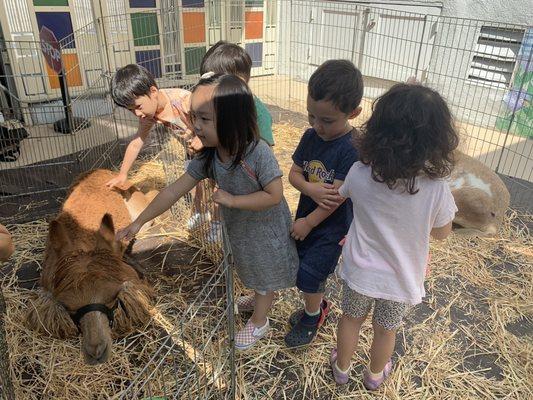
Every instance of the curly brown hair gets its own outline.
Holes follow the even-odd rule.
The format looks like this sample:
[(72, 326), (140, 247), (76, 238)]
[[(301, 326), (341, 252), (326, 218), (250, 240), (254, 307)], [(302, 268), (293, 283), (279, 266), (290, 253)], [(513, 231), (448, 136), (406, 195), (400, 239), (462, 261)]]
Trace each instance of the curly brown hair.
[(409, 194), (417, 194), (416, 177), (422, 173), (432, 179), (444, 178), (449, 175), (453, 166), (452, 152), (457, 148), (459, 141), (451, 113), (445, 101), (439, 93), (427, 87), (419, 85), (397, 84), (374, 102), (372, 116), (363, 126), (355, 141), (362, 162), (372, 167), (372, 176), (375, 181), (387, 184), (392, 189), (403, 185)]

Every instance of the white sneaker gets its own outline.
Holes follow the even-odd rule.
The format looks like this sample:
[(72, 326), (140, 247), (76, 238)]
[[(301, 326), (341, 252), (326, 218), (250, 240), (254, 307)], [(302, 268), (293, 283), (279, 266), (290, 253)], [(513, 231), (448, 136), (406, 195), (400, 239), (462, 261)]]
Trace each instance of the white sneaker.
[(210, 225), (209, 229), (207, 233), (207, 241), (210, 243), (220, 243), (222, 240), (222, 226), (220, 221), (212, 221)]
[(204, 222), (208, 221), (211, 217), (209, 212), (205, 213), (194, 213), (189, 219), (187, 223), (188, 230), (192, 230), (197, 228)]
[(253, 323), (249, 319), (244, 328), (235, 335), (235, 345), (236, 349), (243, 351), (249, 349), (254, 345), (262, 338), (267, 334), (270, 329), (268, 317), (266, 323), (261, 327), (255, 327)]

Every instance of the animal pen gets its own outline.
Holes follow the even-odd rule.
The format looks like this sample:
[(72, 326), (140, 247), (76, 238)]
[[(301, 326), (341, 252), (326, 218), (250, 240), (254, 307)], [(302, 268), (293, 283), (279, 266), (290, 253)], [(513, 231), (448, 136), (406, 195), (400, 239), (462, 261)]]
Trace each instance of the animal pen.
[[(176, 87), (191, 88), (198, 79), (199, 63), (208, 48), (223, 38), (246, 48), (253, 61), (251, 89), (267, 104), (274, 118), (276, 134), (275, 152), (286, 175), (292, 149), (283, 142), (302, 133), (306, 118), (307, 80), (317, 66), (329, 58), (351, 59), (364, 75), (363, 116), (353, 123), (360, 124), (370, 115), (372, 101), (395, 83), (413, 78), (438, 90), (448, 100), (462, 135), (461, 149), (501, 175), (512, 192), (512, 208), (531, 214), (533, 193), (533, 27), (441, 16), (434, 6), (400, 6), (390, 9), (344, 1), (272, 0), (209, 1), (197, 0), (5, 0), (0, 6), (1, 41), (0, 80), (1, 97), (0, 176), (0, 222), (9, 224), (20, 236), (25, 229), (42, 239), (21, 244), (27, 262), (35, 248), (42, 250), (46, 224), (34, 225), (56, 212), (67, 187), (79, 173), (95, 168), (117, 168), (137, 120), (130, 113), (115, 106), (109, 95), (109, 80), (116, 68), (136, 62), (152, 72), (161, 88)], [(159, 277), (157, 289), (161, 297), (154, 319), (154, 329), (120, 341), (120, 347), (131, 352), (112, 365), (102, 387), (92, 386), (93, 394), (66, 388), (61, 394), (37, 377), (46, 369), (44, 363), (19, 369), (2, 377), (2, 398), (13, 398), (14, 391), (29, 398), (60, 398), (64, 396), (95, 398), (277, 398), (280, 382), (252, 393), (236, 383), (255, 382), (254, 377), (237, 371), (232, 340), (235, 328), (233, 297), (239, 285), (233, 285), (230, 250), (208, 241), (207, 222), (194, 232), (187, 232), (188, 200), (183, 198), (157, 232), (147, 236), (153, 240), (167, 235), (194, 245), (211, 266), (188, 270), (177, 288)], [(174, 180), (184, 170), (185, 150), (167, 128), (159, 127), (132, 177), (134, 184), (159, 187)], [(51, 29), (59, 40), (66, 82), (68, 104), (62, 104), (58, 77), (44, 61), (38, 33), (43, 25)], [(24, 301), (15, 302), (12, 292), (24, 262), (17, 259), (3, 269), (3, 287), (12, 308), (23, 309)], [(69, 112), (74, 120), (72, 133), (58, 133), (57, 124)], [(19, 348), (8, 347), (4, 339), (0, 344), (1, 363), (5, 364)], [(313, 382), (307, 392), (294, 387), (290, 398), (317, 398)], [(171, 247), (166, 248), (153, 274), (162, 273)], [(275, 372), (287, 368), (287, 358), (267, 366)], [(504, 394), (504, 388), (478, 395), (487, 398)], [(207, 209), (212, 207), (207, 194), (201, 205)], [(516, 389), (517, 396), (528, 392), (521, 386)]]

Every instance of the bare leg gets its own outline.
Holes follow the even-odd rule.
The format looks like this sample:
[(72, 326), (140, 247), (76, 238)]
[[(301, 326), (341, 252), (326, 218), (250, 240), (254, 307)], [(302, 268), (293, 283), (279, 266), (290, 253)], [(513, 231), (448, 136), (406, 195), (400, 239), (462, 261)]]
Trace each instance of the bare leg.
[(320, 305), (322, 301), (324, 293), (304, 293), (305, 310), (310, 313), (315, 313), (319, 311)]
[(374, 334), (370, 352), (371, 363), (370, 364), (370, 371), (373, 373), (380, 373), (384, 368), (386, 364), (392, 355), (395, 346), (396, 330), (387, 330), (377, 323), (373, 322), (373, 326)]
[(267, 316), (270, 310), (274, 297), (275, 292), (271, 291), (266, 293), (266, 295), (262, 295), (256, 292), (255, 293), (255, 304), (254, 311), (250, 319), (255, 327), (260, 327), (264, 326), (267, 320)]
[(366, 315), (359, 318), (354, 318), (344, 314), (339, 322), (337, 332), (337, 367), (345, 372), (350, 366), (352, 357), (357, 347), (358, 343), (360, 330), (363, 323), (367, 317)]

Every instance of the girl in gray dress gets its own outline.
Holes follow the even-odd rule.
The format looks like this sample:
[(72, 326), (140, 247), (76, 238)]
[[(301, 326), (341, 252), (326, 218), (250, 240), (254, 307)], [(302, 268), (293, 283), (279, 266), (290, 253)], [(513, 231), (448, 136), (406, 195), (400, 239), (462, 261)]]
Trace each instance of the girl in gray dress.
[(242, 331), (237, 333), (235, 340), (236, 347), (241, 350), (248, 349), (269, 331), (268, 315), (275, 291), (294, 286), (298, 265), (298, 257), (294, 242), (290, 236), (292, 218), (283, 192), (280, 169), (271, 149), (266, 142), (259, 139), (253, 96), (245, 82), (234, 75), (217, 75), (209, 73), (204, 74), (193, 91), (191, 99), (191, 115), (195, 133), (205, 146), (198, 156), (190, 162), (185, 173), (175, 182), (163, 190), (159, 194), (131, 225), (116, 234), (118, 239), (132, 238), (144, 224), (167, 210), (201, 180), (208, 178), (216, 180), (217, 186), (212, 199), (221, 206), (221, 211), (238, 275), (245, 286), (254, 290), (254, 312)]

